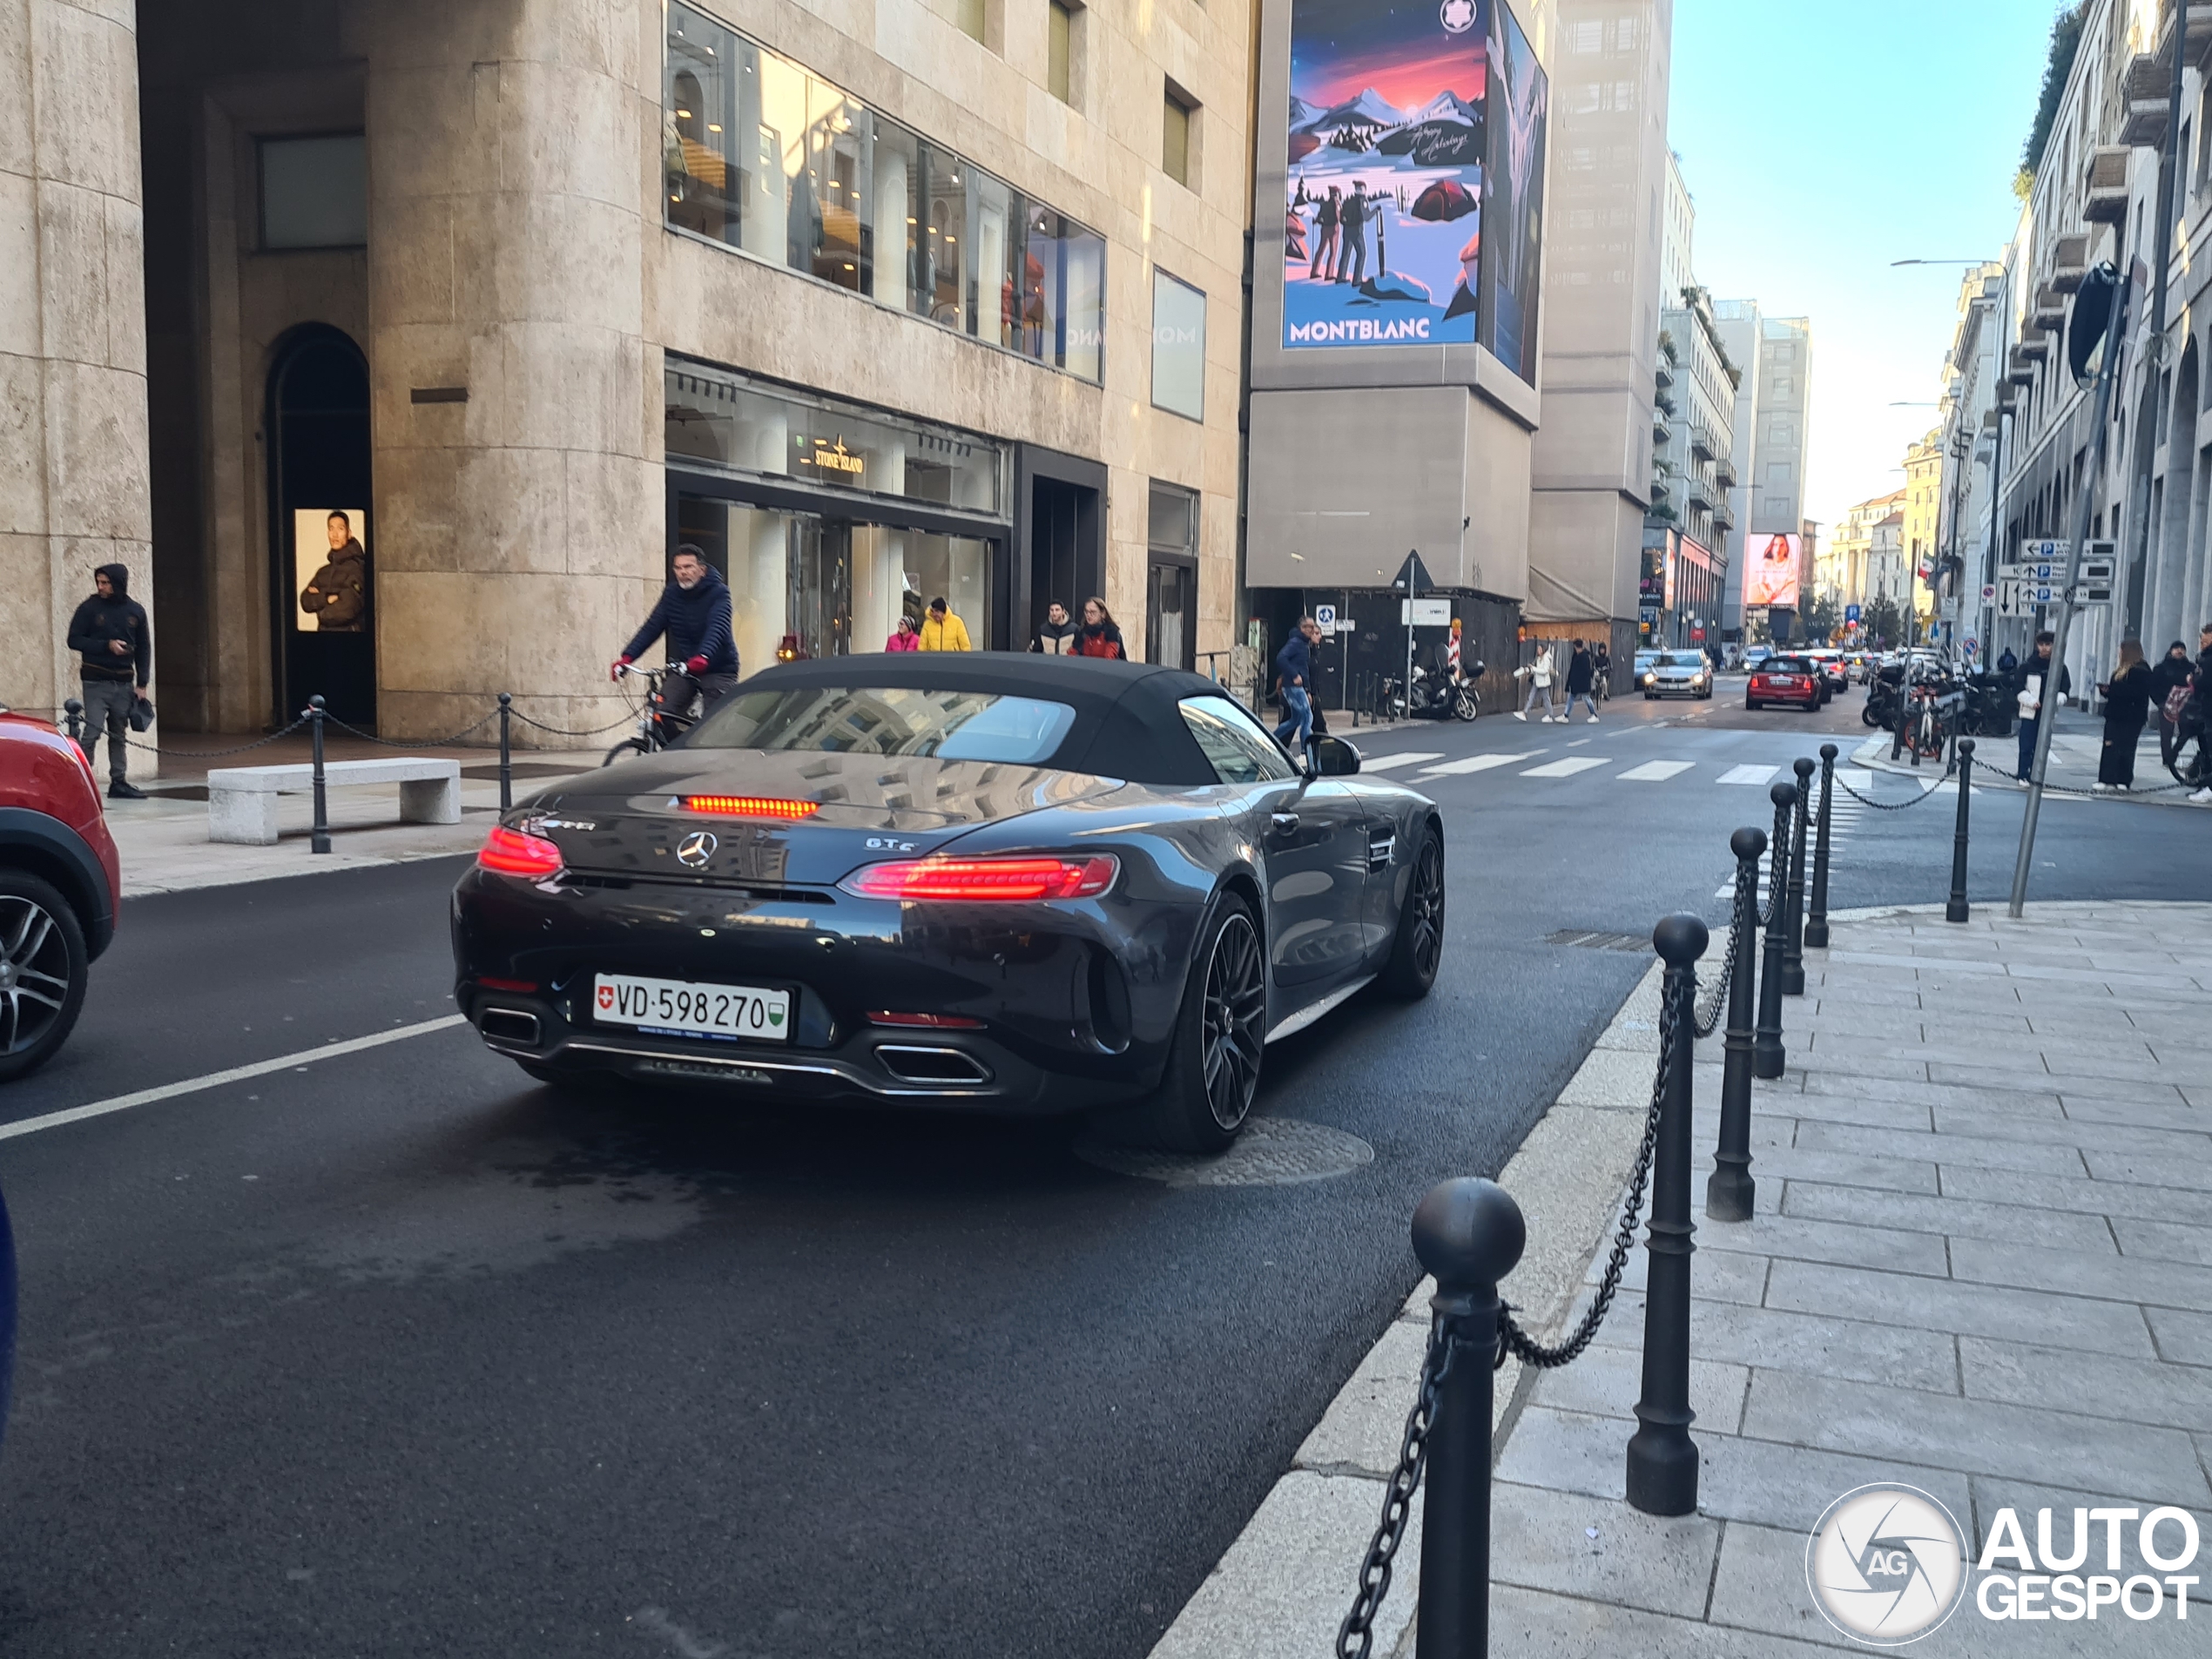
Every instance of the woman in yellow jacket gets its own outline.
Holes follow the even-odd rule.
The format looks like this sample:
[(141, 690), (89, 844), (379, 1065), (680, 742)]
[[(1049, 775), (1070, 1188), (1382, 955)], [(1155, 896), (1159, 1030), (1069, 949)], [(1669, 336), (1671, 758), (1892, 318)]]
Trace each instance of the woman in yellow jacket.
[(931, 600), (920, 631), (920, 650), (923, 651), (969, 651), (974, 649), (963, 621), (949, 610), (947, 600), (942, 596)]

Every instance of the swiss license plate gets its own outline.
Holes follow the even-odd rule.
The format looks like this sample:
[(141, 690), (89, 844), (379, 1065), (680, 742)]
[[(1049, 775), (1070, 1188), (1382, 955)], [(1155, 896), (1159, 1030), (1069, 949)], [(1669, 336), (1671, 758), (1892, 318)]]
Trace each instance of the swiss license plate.
[(593, 1009), (597, 1022), (696, 1035), (787, 1042), (790, 1035), (791, 995), (788, 990), (732, 985), (681, 981), (600, 973), (594, 979)]

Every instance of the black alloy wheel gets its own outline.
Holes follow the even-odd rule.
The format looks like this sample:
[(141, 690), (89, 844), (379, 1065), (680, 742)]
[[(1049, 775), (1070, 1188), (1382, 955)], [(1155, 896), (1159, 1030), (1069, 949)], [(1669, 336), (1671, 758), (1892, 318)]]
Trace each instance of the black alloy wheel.
[(1453, 711), (1457, 718), (1463, 722), (1474, 722), (1480, 713), (1478, 696), (1472, 687), (1463, 685), (1458, 690)]
[(62, 1045), (79, 1015), (89, 977), (89, 958), (77, 914), (50, 884), (24, 872), (0, 871), (0, 1082), (19, 1077), (40, 1067)]
[(1440, 833), (1433, 826), (1426, 830), (1413, 865), (1390, 958), (1379, 979), (1383, 990), (1391, 996), (1409, 1001), (1425, 997), (1433, 986), (1440, 964), (1443, 946), (1446, 894), (1443, 869), (1443, 848)]
[(1262, 1063), (1267, 1014), (1266, 959), (1257, 926), (1244, 900), (1225, 896), (1200, 936), (1170, 1055), (1144, 1130), (1145, 1137), (1175, 1150), (1204, 1154), (1222, 1152), (1233, 1143), (1252, 1109)]

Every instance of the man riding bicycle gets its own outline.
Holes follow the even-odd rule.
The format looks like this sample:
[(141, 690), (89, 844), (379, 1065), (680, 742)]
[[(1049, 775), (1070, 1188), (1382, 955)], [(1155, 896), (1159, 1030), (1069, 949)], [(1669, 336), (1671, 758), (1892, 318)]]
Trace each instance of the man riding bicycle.
[(688, 716), (695, 700), (702, 704), (701, 718), (735, 687), (741, 670), (732, 627), (732, 599), (727, 584), (696, 546), (686, 543), (677, 549), (671, 562), (671, 577), (649, 617), (610, 668), (610, 678), (617, 680), (657, 637), (664, 636), (670, 667), (658, 705), (664, 713)]

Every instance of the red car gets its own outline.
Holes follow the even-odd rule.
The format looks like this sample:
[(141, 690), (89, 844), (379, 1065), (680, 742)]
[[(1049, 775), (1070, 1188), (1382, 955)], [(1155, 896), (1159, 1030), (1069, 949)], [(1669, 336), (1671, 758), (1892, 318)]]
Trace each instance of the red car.
[(119, 862), (90, 765), (78, 745), (49, 724), (0, 708), (0, 1082), (36, 1070), (60, 1048), (79, 1015), (91, 963), (113, 938), (120, 902)]
[(1820, 666), (1809, 658), (1796, 656), (1774, 656), (1767, 658), (1750, 678), (1747, 689), (1747, 709), (1757, 711), (1771, 703), (1789, 703), (1815, 711), (1821, 707), (1828, 696)]

